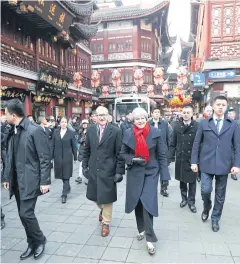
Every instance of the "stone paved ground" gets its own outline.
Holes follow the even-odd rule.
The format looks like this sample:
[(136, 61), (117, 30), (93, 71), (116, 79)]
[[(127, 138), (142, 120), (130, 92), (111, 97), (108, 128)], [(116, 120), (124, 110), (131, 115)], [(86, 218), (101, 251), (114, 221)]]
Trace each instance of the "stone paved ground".
[[(48, 241), (46, 247), (45, 253), (41, 259), (35, 262), (33, 258), (21, 262), (34, 263), (110, 263), (116, 262), (129, 263), (216, 263), (240, 263), (240, 177), (238, 182), (229, 179), (227, 197), (222, 218), (220, 232), (216, 233), (211, 232), (210, 220), (203, 224), (200, 219), (202, 204), (200, 197), (199, 184), (197, 192), (197, 202), (198, 214), (192, 214), (186, 206), (182, 210), (179, 206), (180, 198), (178, 182), (172, 179), (169, 187), (170, 197), (166, 199), (159, 195), (159, 217), (154, 219), (154, 227), (159, 239), (156, 255), (152, 257), (147, 254), (144, 241), (138, 242), (135, 237), (137, 232), (133, 213), (129, 215), (124, 213), (125, 191), (125, 182), (121, 183), (118, 187), (118, 200), (114, 205), (113, 218), (110, 237), (104, 238), (100, 237), (100, 226), (98, 222), (99, 211), (95, 204), (85, 198), (86, 186), (82, 184), (77, 186), (72, 178), (72, 190), (66, 204), (62, 204), (60, 198), (62, 185), (60, 181), (53, 181), (50, 193), (39, 198), (36, 211), (40, 224)], [(2, 230), (1, 253), (1, 263), (18, 263), (20, 254), (26, 249), (26, 243), (25, 234), (18, 216), (15, 202), (8, 200), (6, 192), (2, 189), (2, 200), (3, 210), (6, 215), (6, 228)], [(173, 176), (173, 166), (171, 172)]]

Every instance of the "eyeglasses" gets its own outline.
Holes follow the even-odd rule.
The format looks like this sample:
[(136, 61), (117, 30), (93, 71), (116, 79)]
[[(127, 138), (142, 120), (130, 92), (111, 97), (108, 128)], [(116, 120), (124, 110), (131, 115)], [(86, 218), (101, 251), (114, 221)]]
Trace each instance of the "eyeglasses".
[(97, 114), (98, 117), (106, 117), (108, 115), (106, 114)]

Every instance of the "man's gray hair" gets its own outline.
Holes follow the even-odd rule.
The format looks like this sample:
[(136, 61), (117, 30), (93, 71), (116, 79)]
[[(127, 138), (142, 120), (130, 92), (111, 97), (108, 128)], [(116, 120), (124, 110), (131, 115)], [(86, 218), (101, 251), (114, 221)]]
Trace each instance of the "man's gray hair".
[(38, 119), (38, 124), (40, 124), (44, 121), (42, 120), (45, 120), (45, 116), (39, 116)]
[(148, 119), (148, 115), (145, 109), (140, 107), (138, 107), (134, 109), (132, 113), (132, 116), (133, 120), (134, 120), (139, 117), (145, 117), (147, 121)]

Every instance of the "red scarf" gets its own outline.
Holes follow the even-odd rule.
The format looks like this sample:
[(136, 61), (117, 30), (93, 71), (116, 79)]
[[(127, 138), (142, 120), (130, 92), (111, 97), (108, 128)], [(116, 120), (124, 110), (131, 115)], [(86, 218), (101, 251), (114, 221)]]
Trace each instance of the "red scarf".
[(150, 127), (148, 123), (147, 123), (143, 129), (139, 129), (135, 124), (133, 128), (136, 143), (135, 154), (136, 157), (140, 157), (144, 158), (147, 163), (150, 159), (150, 156), (148, 147), (146, 141), (147, 136), (150, 130)]

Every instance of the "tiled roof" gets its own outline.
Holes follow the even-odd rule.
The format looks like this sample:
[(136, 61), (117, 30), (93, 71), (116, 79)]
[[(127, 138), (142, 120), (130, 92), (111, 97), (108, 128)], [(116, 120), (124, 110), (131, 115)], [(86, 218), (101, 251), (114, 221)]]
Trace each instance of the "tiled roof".
[(70, 27), (70, 31), (73, 36), (77, 39), (89, 39), (96, 35), (96, 34), (98, 30), (98, 24), (92, 25), (85, 24), (79, 23), (75, 23)]
[(77, 3), (73, 1), (64, 1), (64, 4), (73, 12), (78, 15), (85, 16), (91, 16), (93, 12), (94, 8), (94, 1), (82, 1), (82, 3), (77, 2)]
[(100, 9), (93, 13), (92, 19), (92, 23), (100, 20), (104, 21), (115, 20), (122, 20), (130, 18), (144, 17), (148, 15), (150, 15), (160, 10), (164, 7), (169, 4), (169, 0), (158, 0), (157, 4), (150, 6), (147, 8), (143, 8), (141, 5), (125, 6), (116, 7), (112, 8)]

